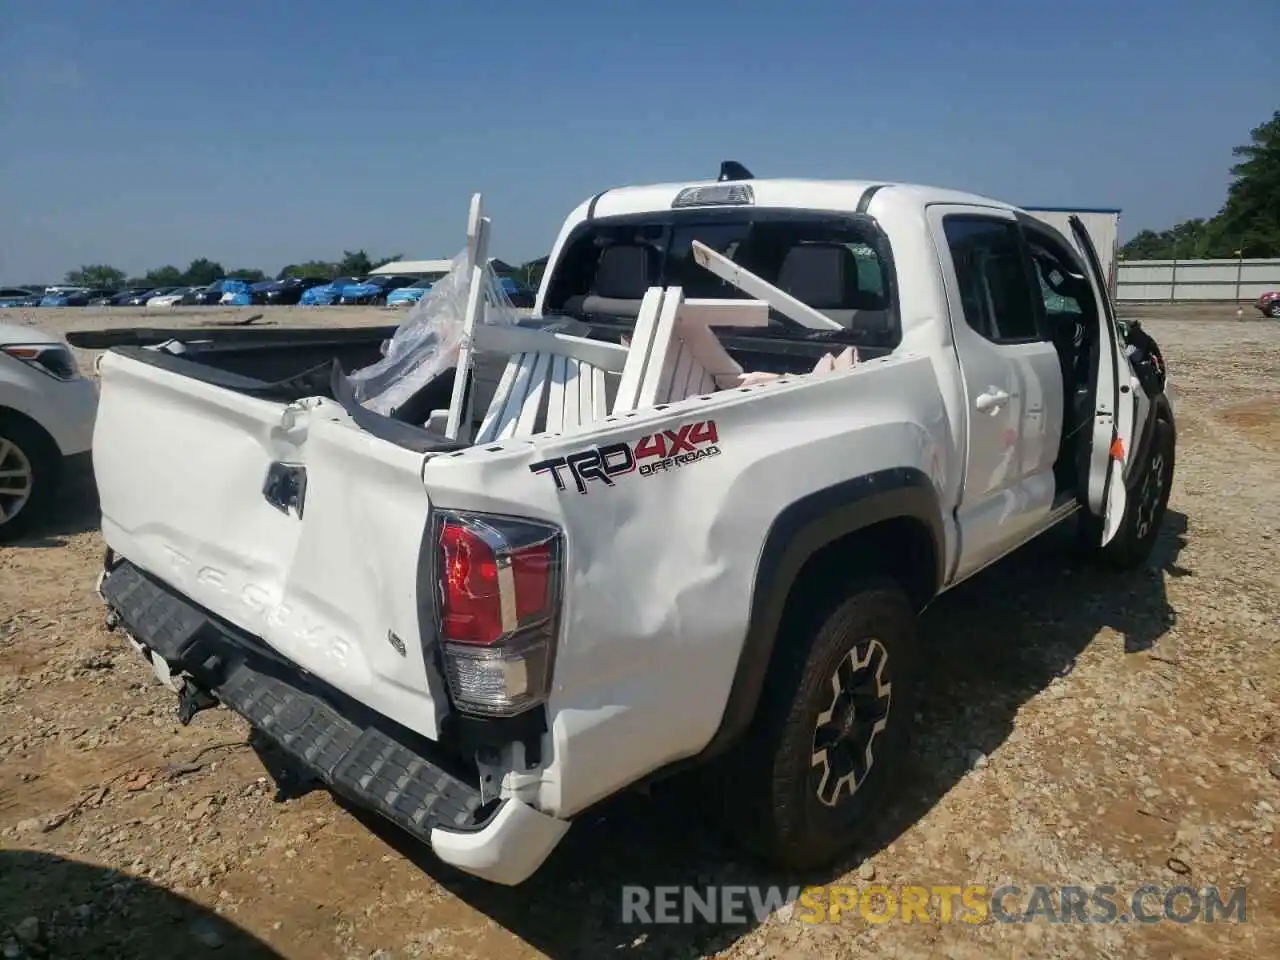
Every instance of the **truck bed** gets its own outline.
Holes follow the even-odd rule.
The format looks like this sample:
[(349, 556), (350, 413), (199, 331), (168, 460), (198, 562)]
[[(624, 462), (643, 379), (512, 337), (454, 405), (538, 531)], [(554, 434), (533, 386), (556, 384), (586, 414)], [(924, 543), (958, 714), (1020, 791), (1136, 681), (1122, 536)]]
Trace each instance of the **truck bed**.
[[(288, 403), (307, 397), (322, 397), (339, 402), (360, 427), (375, 436), (417, 452), (446, 452), (464, 446), (420, 427), (431, 411), (448, 407), (454, 379), (450, 370), (422, 389), (391, 418), (364, 409), (355, 399), (344, 374), (378, 361), (383, 343), (396, 328), (374, 327), (341, 330), (315, 329), (272, 331), (269, 338), (259, 336), (264, 330), (206, 340), (207, 331), (174, 331), (194, 334), (190, 340), (180, 340), (182, 354), (147, 348), (135, 341), (112, 347), (125, 356), (226, 389), (265, 400)], [(785, 374), (807, 373), (823, 354), (843, 347), (823, 338), (799, 339), (770, 336), (767, 329), (752, 334), (740, 331), (718, 333), (719, 340), (745, 370)], [(535, 325), (615, 343), (630, 331), (628, 325), (586, 322), (551, 316)], [(500, 356), (480, 356), (475, 365), (482, 392), (496, 383), (507, 358)], [(890, 351), (859, 347), (863, 360), (885, 355)], [(150, 337), (153, 344), (163, 342), (155, 336)]]

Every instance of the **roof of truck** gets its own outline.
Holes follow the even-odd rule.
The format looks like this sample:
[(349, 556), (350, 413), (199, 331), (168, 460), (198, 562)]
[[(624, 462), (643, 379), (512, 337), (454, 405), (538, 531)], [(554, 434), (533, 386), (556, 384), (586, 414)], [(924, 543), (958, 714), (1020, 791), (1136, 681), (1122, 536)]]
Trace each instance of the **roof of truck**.
[(926, 185), (869, 180), (753, 179), (733, 181), (708, 180), (619, 187), (606, 190), (580, 205), (579, 218), (620, 216), (670, 209), (677, 194), (688, 188), (739, 185), (751, 187), (754, 207), (781, 207), (855, 211), (869, 189), (876, 188), (875, 204), (899, 204), (917, 209), (928, 203), (959, 203), (1016, 210), (1015, 205), (974, 194)]

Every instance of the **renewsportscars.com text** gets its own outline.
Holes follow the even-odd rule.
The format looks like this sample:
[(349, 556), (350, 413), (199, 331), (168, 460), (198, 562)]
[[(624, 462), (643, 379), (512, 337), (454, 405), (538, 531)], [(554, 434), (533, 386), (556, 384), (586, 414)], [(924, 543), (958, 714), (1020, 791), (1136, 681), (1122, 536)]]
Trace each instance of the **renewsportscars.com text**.
[(1075, 885), (989, 886), (979, 885), (896, 885), (871, 884), (781, 888), (776, 886), (658, 887), (623, 886), (620, 919), (626, 924), (759, 923), (778, 912), (801, 924), (840, 923), (844, 917), (856, 917), (870, 923), (985, 923), (1127, 924), (1247, 922), (1246, 889), (1147, 884), (1126, 892), (1113, 885), (1079, 886)]

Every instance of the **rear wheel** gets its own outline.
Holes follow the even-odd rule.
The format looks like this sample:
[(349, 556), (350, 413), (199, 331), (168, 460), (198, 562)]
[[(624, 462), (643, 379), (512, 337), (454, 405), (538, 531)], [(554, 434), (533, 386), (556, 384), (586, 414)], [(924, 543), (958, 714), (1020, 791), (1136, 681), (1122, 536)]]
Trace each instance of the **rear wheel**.
[(23, 534), (47, 509), (52, 500), (57, 481), (57, 450), (48, 436), (27, 421), (0, 411), (0, 542), (9, 541)]
[(761, 701), (757, 719), (733, 766), (729, 819), (742, 844), (783, 868), (816, 868), (840, 858), (868, 831), (906, 756), (915, 700), (915, 614), (904, 592), (895, 583), (875, 581), (856, 585), (808, 619), (810, 631), (782, 632), (776, 642), (784, 645)]
[(1266, 315), (1271, 318), (1276, 319), (1280, 319), (1280, 298), (1269, 303), (1266, 308)]

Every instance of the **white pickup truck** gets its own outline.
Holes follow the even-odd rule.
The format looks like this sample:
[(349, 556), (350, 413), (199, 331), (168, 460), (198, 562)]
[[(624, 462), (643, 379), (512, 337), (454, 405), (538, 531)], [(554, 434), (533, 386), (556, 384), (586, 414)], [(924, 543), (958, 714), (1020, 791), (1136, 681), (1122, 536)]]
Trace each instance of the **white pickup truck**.
[[(188, 348), (186, 353), (121, 346), (103, 354), (94, 461), (108, 549), (99, 591), (118, 625), (178, 692), (182, 720), (217, 702), (234, 710), (335, 791), (401, 826), (450, 864), (503, 885), (533, 875), (579, 814), (619, 791), (697, 764), (726, 786), (728, 821), (745, 844), (781, 865), (812, 866), (838, 858), (867, 826), (907, 748), (917, 674), (916, 614), (940, 593), (1071, 517), (1096, 558), (1122, 568), (1141, 564), (1159, 532), (1173, 475), (1176, 427), (1158, 347), (1139, 329), (1120, 329), (1086, 232), (1067, 237), (1014, 207), (982, 197), (914, 185), (755, 179), (731, 165), (718, 181), (607, 189), (571, 212), (554, 244), (532, 319), (504, 327), (486, 322), (475, 279), (457, 364), (388, 414), (358, 403), (345, 372), (379, 358), (378, 338)], [(484, 264), (488, 223), (472, 208), (471, 262)]]

